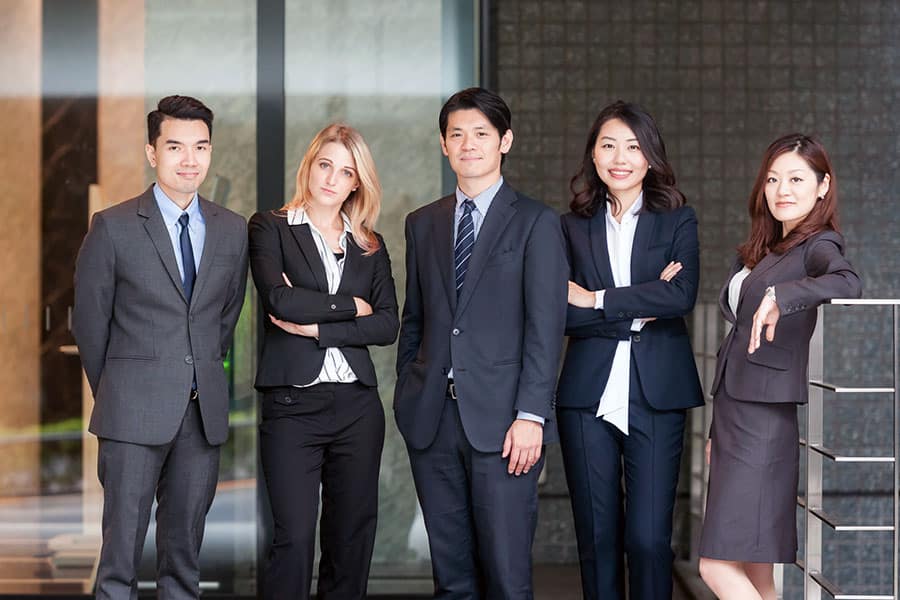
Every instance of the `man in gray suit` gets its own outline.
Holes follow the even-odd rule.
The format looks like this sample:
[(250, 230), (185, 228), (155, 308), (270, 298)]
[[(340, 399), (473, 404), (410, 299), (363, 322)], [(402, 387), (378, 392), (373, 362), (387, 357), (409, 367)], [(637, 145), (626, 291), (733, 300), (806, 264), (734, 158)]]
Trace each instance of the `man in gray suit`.
[(104, 489), (103, 542), (97, 576), (97, 598), (136, 598), (138, 569), (155, 494), (157, 501), (157, 589), (160, 598), (197, 598), (199, 594), (199, 553), (207, 513), (216, 489), (220, 445), (226, 441), (228, 430), (228, 390), (223, 364), (244, 299), (247, 269), (247, 238), (244, 218), (198, 196), (197, 191), (207, 174), (211, 156), (212, 112), (198, 99), (169, 95), (148, 116), (147, 160), (156, 173), (156, 183), (137, 197), (95, 214), (76, 261), (73, 332), (95, 401), (89, 430), (99, 437), (99, 477)]

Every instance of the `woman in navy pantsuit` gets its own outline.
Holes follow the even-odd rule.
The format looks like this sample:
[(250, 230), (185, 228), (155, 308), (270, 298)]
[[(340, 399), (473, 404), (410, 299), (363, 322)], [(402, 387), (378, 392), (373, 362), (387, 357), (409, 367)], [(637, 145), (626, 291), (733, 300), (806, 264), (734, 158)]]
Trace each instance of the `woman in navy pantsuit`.
[(672, 515), (682, 447), (686, 410), (704, 403), (684, 318), (692, 310), (696, 298), (699, 273), (697, 219), (676, 184), (658, 129), (650, 115), (636, 105), (618, 102), (602, 110), (590, 131), (581, 168), (572, 180), (572, 212), (561, 217), (571, 270), (567, 334), (570, 338), (558, 389), (558, 424), (567, 477), (574, 510), (584, 597), (590, 599), (624, 598), (624, 554), (628, 557), (628, 588), (631, 599), (670, 599), (672, 591)]
[(828, 298), (861, 296), (860, 280), (843, 254), (843, 240), (838, 232), (836, 184), (830, 162), (820, 142), (800, 134), (790, 134), (772, 142), (765, 154), (750, 197), (751, 231), (747, 241), (738, 248), (738, 255), (719, 298), (720, 310), (732, 326), (719, 351), (714, 385), (714, 415), (711, 429), (709, 490), (700, 546), (700, 571), (704, 580), (721, 599), (775, 600), (773, 563), (794, 563), (797, 549), (796, 508), (799, 467), (799, 440), (796, 404), (807, 402), (807, 364), (810, 339), (816, 323), (816, 307)]

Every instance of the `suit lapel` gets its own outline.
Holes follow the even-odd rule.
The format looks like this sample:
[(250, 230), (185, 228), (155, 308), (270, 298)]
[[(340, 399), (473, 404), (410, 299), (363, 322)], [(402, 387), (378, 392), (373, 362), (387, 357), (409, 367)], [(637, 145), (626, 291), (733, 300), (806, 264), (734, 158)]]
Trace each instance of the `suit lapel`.
[(354, 270), (357, 259), (362, 254), (362, 250), (354, 243), (352, 235), (348, 232), (343, 266), (337, 292), (347, 294), (348, 286), (350, 286), (353, 278), (357, 275)]
[(222, 237), (222, 230), (219, 209), (217, 205), (198, 196), (206, 230), (205, 240), (191, 301), (193, 302), (201, 293), (206, 281), (220, 241)]
[(516, 211), (513, 204), (516, 200), (515, 192), (504, 182), (493, 199), (482, 224), (474, 245), (468, 268), (460, 294), (458, 305), (456, 311), (458, 313), (465, 309), (482, 274), (487, 261), (500, 238)]
[(328, 292), (328, 286), (326, 272), (310, 229), (309, 224), (290, 225), (289, 228), (310, 268), (316, 282), (317, 287), (323, 292)]
[(751, 271), (742, 284), (736, 314), (739, 313), (742, 306), (746, 290), (767, 271), (779, 263), (789, 253), (781, 254), (776, 254), (770, 250), (762, 259)]
[(718, 301), (720, 312), (726, 320), (733, 324), (736, 320), (735, 315), (732, 311), (728, 299), (731, 279), (743, 267), (739, 257), (734, 262), (724, 285), (720, 291)]
[(138, 214), (145, 218), (144, 227), (153, 243), (162, 262), (173, 283), (184, 301), (188, 302), (184, 292), (182, 281), (171, 240), (153, 194), (153, 185), (140, 197), (138, 204)]
[(641, 276), (641, 268), (645, 265), (643, 258), (647, 253), (651, 240), (655, 238), (654, 233), (658, 217), (657, 213), (645, 210), (639, 213), (635, 234), (632, 245), (631, 262), (630, 268), (631, 272), (631, 280), (632, 284), (644, 280)]
[(440, 275), (452, 313), (456, 311), (457, 299), (455, 284), (455, 279), (453, 249), (453, 231), (455, 224), (455, 194), (440, 199), (437, 206), (437, 210), (432, 223), (432, 234), (434, 238), (434, 247)]
[(611, 268), (608, 247), (606, 221), (607, 204), (604, 202), (588, 222), (589, 232), (589, 237), (594, 266), (601, 285), (600, 289), (605, 289), (615, 287), (614, 279)]

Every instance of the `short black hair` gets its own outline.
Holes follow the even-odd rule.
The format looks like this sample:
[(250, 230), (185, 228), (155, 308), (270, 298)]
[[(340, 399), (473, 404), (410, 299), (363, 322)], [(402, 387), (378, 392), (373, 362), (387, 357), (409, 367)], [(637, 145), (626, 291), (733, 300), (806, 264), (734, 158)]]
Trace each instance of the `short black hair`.
[(147, 114), (148, 141), (150, 145), (154, 145), (156, 140), (160, 136), (161, 123), (167, 118), (186, 120), (201, 120), (207, 125), (210, 137), (212, 136), (213, 112), (201, 101), (193, 97), (176, 95), (172, 95), (160, 99), (156, 109)]
[(459, 91), (450, 97), (443, 106), (439, 115), (439, 125), (441, 136), (445, 138), (449, 115), (457, 110), (476, 109), (480, 111), (497, 130), (501, 138), (511, 127), (511, 112), (505, 101), (495, 93), (482, 87), (472, 87)]

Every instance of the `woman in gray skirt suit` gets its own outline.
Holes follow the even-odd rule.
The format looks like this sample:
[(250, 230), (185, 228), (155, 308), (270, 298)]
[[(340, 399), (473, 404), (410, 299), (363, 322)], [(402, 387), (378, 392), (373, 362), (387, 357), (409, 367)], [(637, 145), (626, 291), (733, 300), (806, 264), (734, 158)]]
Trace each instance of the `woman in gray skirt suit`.
[(720, 347), (713, 389), (714, 412), (708, 445), (710, 468), (708, 499), (700, 546), (700, 574), (720, 599), (775, 599), (773, 563), (794, 563), (797, 549), (796, 513), (799, 461), (797, 405), (807, 401), (807, 369), (809, 342), (816, 323), (816, 306), (829, 299), (861, 296), (861, 282), (843, 253), (843, 239), (838, 231), (836, 183), (832, 166), (820, 142), (798, 133), (775, 139), (765, 154), (748, 203), (752, 226), (747, 241), (738, 248), (738, 255), (719, 298), (720, 310), (732, 327)]

